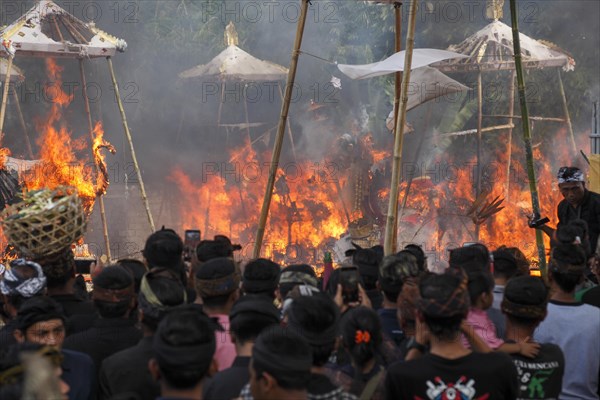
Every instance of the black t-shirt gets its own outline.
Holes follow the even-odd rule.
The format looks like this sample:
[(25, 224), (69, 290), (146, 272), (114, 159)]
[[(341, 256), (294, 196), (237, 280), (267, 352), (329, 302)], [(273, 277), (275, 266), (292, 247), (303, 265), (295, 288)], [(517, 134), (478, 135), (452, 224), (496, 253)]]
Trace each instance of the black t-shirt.
[(517, 371), (509, 356), (502, 353), (489, 353), (485, 354), (472, 352), (468, 355), (457, 359), (447, 359), (431, 354), (427, 354), (420, 358), (412, 361), (396, 363), (389, 368), (385, 384), (386, 398), (390, 400), (401, 399), (405, 400), (470, 399), (503, 400), (513, 400), (517, 398)]
[(575, 209), (565, 200), (562, 200), (557, 207), (557, 213), (559, 221), (558, 227), (568, 224), (571, 220), (580, 219), (587, 221), (591, 246), (593, 251), (600, 234), (600, 194), (589, 191), (586, 189), (583, 200), (580, 206)]
[(519, 386), (520, 394), (518, 400), (550, 400), (557, 399), (561, 391), (565, 363), (563, 353), (559, 346), (549, 343), (541, 344), (539, 354), (534, 358), (527, 358), (518, 354), (511, 355), (518, 372)]

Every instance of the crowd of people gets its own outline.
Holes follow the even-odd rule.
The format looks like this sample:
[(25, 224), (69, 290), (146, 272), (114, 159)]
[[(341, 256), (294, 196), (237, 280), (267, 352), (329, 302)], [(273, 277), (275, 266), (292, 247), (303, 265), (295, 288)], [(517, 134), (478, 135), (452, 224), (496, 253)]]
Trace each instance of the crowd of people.
[[(235, 261), (235, 247), (225, 235), (201, 241), (192, 252), (191, 262), (184, 261), (184, 243), (175, 231), (163, 228), (149, 236), (142, 252), (143, 260), (126, 259), (93, 270), (93, 290), (89, 294), (78, 278), (71, 249), (44, 258), (13, 260), (0, 281), (4, 325), (0, 330), (0, 400), (41, 399), (162, 400), (291, 399), (331, 400), (358, 399), (568, 399), (600, 399), (600, 243), (593, 243), (587, 219), (600, 216), (600, 208), (581, 212), (581, 204), (566, 204), (580, 209), (575, 218), (564, 217), (555, 231), (544, 228), (553, 237), (545, 277), (530, 276), (528, 258), (516, 247), (489, 248), (477, 242), (450, 250), (446, 272), (437, 275), (428, 270), (426, 255), (418, 245), (409, 245), (394, 255), (384, 256), (381, 246), (350, 251), (346, 262), (326, 277), (318, 277), (310, 264), (280, 265), (263, 257), (243, 263)], [(592, 192), (583, 189), (588, 202)]]

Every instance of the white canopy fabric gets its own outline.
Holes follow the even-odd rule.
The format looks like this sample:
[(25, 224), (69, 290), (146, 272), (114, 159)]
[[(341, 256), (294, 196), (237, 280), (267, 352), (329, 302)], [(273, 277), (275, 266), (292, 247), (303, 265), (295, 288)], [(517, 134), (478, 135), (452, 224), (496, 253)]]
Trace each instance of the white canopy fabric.
[[(466, 58), (440, 62), (433, 66), (444, 72), (457, 72), (487, 70), (514, 70), (514, 53), (512, 28), (500, 21), (494, 21), (458, 44), (449, 46), (448, 50), (457, 52), (467, 56)], [(537, 40), (520, 33), (521, 52), (523, 67), (527, 69), (536, 69), (551, 67), (561, 67), (566, 71), (574, 70), (575, 64), (574, 59), (556, 45), (548, 42)]]
[[(360, 65), (339, 64), (338, 67), (341, 72), (352, 79), (365, 79), (397, 72), (403, 71), (404, 67), (405, 51), (403, 50), (394, 54), (386, 59), (376, 63)], [(451, 51), (435, 49), (413, 49), (412, 70), (434, 63), (444, 60), (456, 58), (468, 58), (465, 56)]]
[[(11, 83), (19, 83), (24, 81), (25, 77), (23, 73), (20, 68), (18, 68), (14, 63), (11, 67), (10, 80)], [(0, 81), (3, 85), (6, 77), (6, 72), (8, 64), (7, 60), (0, 58)]]
[(25, 14), (0, 32), (0, 39), (11, 40), (18, 56), (20, 54), (31, 56), (47, 57), (89, 58), (114, 56), (117, 51), (124, 52), (127, 46), (126, 42), (111, 35), (95, 27), (94, 23), (85, 23), (76, 18), (50, 0), (41, 0)]
[[(407, 110), (410, 110), (428, 101), (438, 98), (442, 98), (446, 97), (450, 99), (454, 98), (453, 94), (471, 90), (470, 88), (451, 78), (434, 68), (426, 66), (412, 71), (408, 91), (408, 99)], [(394, 123), (393, 119), (394, 115), (393, 109), (385, 122), (389, 130), (393, 129)]]
[(271, 62), (258, 59), (238, 47), (234, 45), (230, 45), (207, 64), (200, 65), (179, 74), (180, 79), (200, 78), (215, 77), (221, 81), (244, 81), (248, 82), (257, 81), (274, 81), (286, 79), (288, 72), (287, 68)]

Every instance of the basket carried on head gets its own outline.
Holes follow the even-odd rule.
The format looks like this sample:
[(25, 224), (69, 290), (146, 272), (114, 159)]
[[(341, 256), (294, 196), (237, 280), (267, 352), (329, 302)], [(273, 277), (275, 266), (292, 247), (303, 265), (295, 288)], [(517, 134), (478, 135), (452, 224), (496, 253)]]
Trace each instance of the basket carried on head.
[(47, 256), (61, 252), (68, 248), (78, 239), (84, 235), (87, 223), (82, 204), (74, 188), (66, 187), (59, 187), (55, 189), (45, 189), (26, 193), (22, 201), (7, 208), (1, 215), (1, 223), (8, 242), (16, 247), (23, 257), (36, 257)]

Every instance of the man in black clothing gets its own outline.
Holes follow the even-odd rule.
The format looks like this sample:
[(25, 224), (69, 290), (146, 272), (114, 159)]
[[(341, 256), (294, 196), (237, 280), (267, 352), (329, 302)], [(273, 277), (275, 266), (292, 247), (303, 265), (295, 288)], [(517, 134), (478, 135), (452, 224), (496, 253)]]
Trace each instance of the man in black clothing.
[(377, 288), (377, 282), (379, 275), (379, 265), (383, 257), (383, 249), (379, 246), (375, 246), (371, 248), (364, 249), (354, 243), (352, 244), (357, 248), (346, 251), (345, 256), (352, 256), (352, 264), (358, 268), (365, 290), (371, 302), (373, 309), (377, 310), (381, 308), (383, 300), (383, 297), (381, 293)]
[[(533, 337), (534, 331), (547, 314), (547, 307), (549, 296), (548, 288), (540, 278), (529, 276), (522, 276), (511, 279), (507, 284), (501, 307), (506, 317), (506, 338), (507, 342), (519, 343)], [(518, 372), (520, 391), (519, 399), (527, 400), (542, 399), (558, 399), (561, 393), (565, 361), (563, 353), (558, 345), (550, 343), (541, 343), (538, 355), (533, 358), (524, 357), (519, 354), (511, 354)]]
[(96, 386), (96, 371), (92, 360), (88, 355), (62, 348), (65, 336), (65, 316), (59, 304), (55, 301), (47, 297), (40, 296), (28, 300), (21, 306), (17, 315), (17, 320), (14, 336), (18, 343), (28, 342), (57, 347), (63, 355), (61, 378), (69, 385), (69, 400), (81, 400), (94, 399)]
[(148, 369), (148, 363), (153, 355), (152, 344), (153, 336), (160, 321), (169, 309), (186, 303), (186, 292), (178, 277), (171, 270), (163, 269), (155, 269), (145, 275), (142, 281), (138, 298), (138, 319), (142, 326), (143, 336), (137, 345), (114, 354), (104, 360), (100, 368), (99, 379), (99, 400), (120, 399), (136, 399), (143, 400), (156, 398), (161, 393), (158, 385), (152, 378)]
[[(556, 229), (574, 220), (581, 219), (587, 222), (589, 233), (589, 239), (592, 247), (597, 243), (600, 235), (600, 194), (588, 190), (585, 186), (585, 180), (583, 172), (579, 168), (573, 167), (561, 167), (557, 175), (559, 190), (564, 198), (559, 204), (557, 208), (558, 224)], [(543, 225), (538, 228), (552, 238), (554, 236), (555, 230), (547, 225)]]
[(209, 370), (216, 371), (216, 364), (213, 359), (216, 347), (214, 330), (217, 325), (203, 313), (199, 313), (197, 309), (188, 306), (170, 311), (160, 323), (154, 336), (152, 345), (153, 355), (148, 364), (148, 368), (155, 381), (159, 382), (161, 389), (161, 396), (158, 400), (202, 399), (202, 388), (204, 376), (208, 374)]
[(254, 343), (259, 334), (265, 329), (279, 323), (279, 312), (266, 296), (258, 295), (246, 295), (238, 299), (230, 313), (230, 332), (235, 344), (237, 356), (234, 361), (232, 366), (216, 374), (206, 388), (203, 396), (204, 400), (213, 400), (231, 399), (237, 397), (242, 389), (249, 381), (250, 377), (248, 369)]
[(396, 363), (389, 368), (385, 383), (386, 398), (391, 400), (400, 399), (474, 399), (483, 398), (491, 400), (507, 400), (516, 399), (518, 393), (516, 369), (510, 358), (505, 354), (495, 352), (486, 354), (473, 352), (465, 347), (459, 337), (461, 325), (466, 318), (469, 308), (469, 301), (466, 276), (462, 270), (450, 269), (445, 274), (428, 276), (422, 279), (419, 285), (421, 298), (418, 303), (417, 323), (425, 325), (430, 334), (431, 352), (411, 361)]
[(135, 322), (129, 317), (134, 305), (134, 282), (129, 272), (120, 266), (109, 266), (102, 269), (100, 273), (93, 279), (94, 290), (92, 299), (100, 317), (94, 321), (92, 328), (67, 337), (64, 344), (65, 348), (85, 353), (91, 356), (98, 371), (104, 359), (117, 352), (136, 345), (142, 337), (142, 332), (134, 326)]
[(270, 260), (262, 258), (258, 258), (247, 263), (244, 269), (242, 279), (242, 289), (245, 294), (254, 294), (267, 296), (272, 302), (277, 296), (277, 290), (281, 268), (278, 264)]
[(92, 302), (77, 295), (74, 288), (76, 268), (75, 264), (74, 255), (71, 249), (67, 250), (57, 254), (34, 260), (41, 265), (47, 280), (47, 295), (56, 301), (61, 305), (68, 320), (68, 324), (69, 334), (83, 331), (91, 327), (96, 316), (96, 311)]

